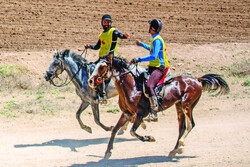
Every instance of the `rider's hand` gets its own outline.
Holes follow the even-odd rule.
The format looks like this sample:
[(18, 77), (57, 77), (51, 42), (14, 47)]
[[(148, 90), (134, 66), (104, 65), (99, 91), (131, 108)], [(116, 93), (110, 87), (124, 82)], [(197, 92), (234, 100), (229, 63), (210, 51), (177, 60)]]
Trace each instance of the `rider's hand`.
[(128, 34), (124, 34), (122, 35), (126, 37), (126, 39), (130, 38), (130, 35)]
[(87, 44), (85, 45), (85, 49), (87, 49), (91, 47), (89, 46), (91, 45)]
[(136, 58), (132, 58), (134, 59), (131, 59), (130, 64), (136, 64), (137, 63)]
[(136, 41), (136, 45), (138, 45), (138, 47), (141, 43), (141, 41), (137, 40)]

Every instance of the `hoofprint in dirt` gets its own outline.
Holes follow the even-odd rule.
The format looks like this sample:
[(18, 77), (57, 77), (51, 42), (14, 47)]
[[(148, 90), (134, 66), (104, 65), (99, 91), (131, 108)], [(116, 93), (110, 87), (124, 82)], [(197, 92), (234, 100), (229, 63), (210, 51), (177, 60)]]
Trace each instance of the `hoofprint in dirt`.
[[(87, 109), (86, 114), (82, 115), (82, 120), (93, 128), (93, 134), (89, 134), (80, 128), (75, 118), (75, 113), (81, 100), (74, 93), (66, 91), (59, 92), (66, 99), (59, 99), (52, 94), (46, 95), (43, 101), (36, 101), (35, 98), (25, 97), (25, 93), (20, 90), (4, 90), (0, 92), (0, 102), (1, 110), (6, 106), (8, 101), (16, 100), (20, 104), (27, 103), (27, 99), (34, 102), (27, 108), (32, 108), (33, 112), (19, 112), (20, 108), (15, 108), (14, 112), (17, 111), (16, 117), (7, 117), (4, 115), (0, 115), (0, 166), (130, 166), (205, 166), (205, 167), (216, 166), (224, 167), (231, 166), (249, 166), (250, 162), (249, 157), (250, 142), (249, 105), (249, 87), (243, 85), (244, 78), (233, 77), (227, 75), (229, 66), (240, 61), (249, 59), (249, 52), (250, 44), (246, 43), (234, 43), (228, 44), (185, 45), (179, 44), (169, 44), (168, 51), (172, 72), (175, 76), (182, 73), (189, 72), (195, 76), (199, 76), (210, 71), (214, 71), (220, 74), (224, 74), (224, 78), (228, 83), (231, 90), (229, 95), (218, 98), (214, 98), (204, 92), (198, 104), (194, 110), (194, 118), (196, 125), (189, 137), (187, 138), (184, 153), (172, 159), (167, 156), (175, 143), (178, 136), (178, 126), (175, 108), (170, 108), (163, 113), (159, 115), (159, 122), (155, 123), (147, 123), (147, 130), (139, 128), (138, 133), (147, 135), (151, 135), (155, 137), (156, 143), (144, 143), (139, 141), (130, 135), (128, 130), (123, 136), (117, 136), (114, 146), (113, 154), (110, 160), (104, 162), (103, 158), (107, 145), (110, 136), (110, 132), (106, 132), (94, 123), (90, 108)], [(1, 53), (0, 64), (22, 66), (27, 69), (27, 74), (30, 78), (30, 82), (34, 84), (34, 88), (44, 81), (43, 77), (53, 55), (54, 51), (29, 52), (7, 52)], [(106, 111), (111, 108), (118, 108), (117, 103), (117, 98), (113, 98), (109, 103), (110, 105), (101, 105), (101, 119), (103, 123), (114, 125), (120, 116), (120, 113), (107, 113)], [(130, 59), (148, 54), (134, 46), (119, 47), (119, 54)], [(40, 111), (36, 106), (44, 103), (52, 103), (53, 113)], [(97, 52), (89, 51), (87, 57), (89, 62), (97, 57), (88, 56)]]

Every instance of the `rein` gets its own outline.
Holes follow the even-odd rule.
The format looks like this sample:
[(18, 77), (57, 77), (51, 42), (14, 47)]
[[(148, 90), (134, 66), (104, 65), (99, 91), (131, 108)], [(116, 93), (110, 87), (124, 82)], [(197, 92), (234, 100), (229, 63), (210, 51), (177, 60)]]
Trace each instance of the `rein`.
[[(78, 66), (78, 70), (73, 76), (69, 82), (68, 79), (68, 75), (67, 77), (65, 81), (65, 82), (60, 85), (56, 85), (53, 81), (53, 79), (51, 80), (50, 81), (51, 84), (56, 87), (63, 87), (69, 85), (70, 83), (76, 76), (79, 72), (81, 68)], [(59, 78), (58, 75), (55, 77)], [(61, 62), (63, 65), (62, 61), (61, 59)], [(68, 80), (68, 84), (67, 82)]]
[[(60, 85), (56, 85), (53, 81), (53, 78), (50, 82), (51, 84), (56, 87), (63, 87), (69, 85), (70, 83), (75, 77), (78, 73), (79, 73), (80, 69), (78, 66), (78, 70), (71, 79), (72, 80), (68, 81), (68, 76), (66, 79), (64, 83)], [(60, 78), (58, 76), (55, 77)], [(65, 82), (69, 81), (68, 82), (68, 83)]]
[[(137, 63), (134, 67), (126, 72), (116, 75), (113, 74), (113, 72), (112, 72), (112, 76), (116, 77), (117, 76), (122, 76), (126, 74), (131, 73), (134, 77), (134, 73), (133, 75), (132, 71), (135, 67), (136, 68), (136, 72), (139, 74), (138, 68), (137, 67)], [(128, 68), (131, 66), (130, 64)]]
[[(86, 59), (86, 56), (87, 56), (87, 49), (84, 49), (83, 52), (81, 53), (81, 57), (83, 54), (85, 52), (85, 55), (84, 58)], [(86, 52), (85, 51), (86, 51)]]

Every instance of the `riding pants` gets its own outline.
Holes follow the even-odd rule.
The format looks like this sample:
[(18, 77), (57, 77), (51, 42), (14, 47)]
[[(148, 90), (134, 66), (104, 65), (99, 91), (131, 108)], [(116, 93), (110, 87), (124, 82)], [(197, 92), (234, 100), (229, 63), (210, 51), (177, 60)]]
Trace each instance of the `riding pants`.
[(147, 83), (147, 87), (149, 88), (149, 96), (151, 97), (155, 95), (156, 95), (154, 89), (159, 81), (160, 81), (163, 76), (165, 71), (165, 67), (161, 65), (160, 67), (155, 67), (149, 66), (149, 68), (148, 72), (151, 74), (149, 79)]

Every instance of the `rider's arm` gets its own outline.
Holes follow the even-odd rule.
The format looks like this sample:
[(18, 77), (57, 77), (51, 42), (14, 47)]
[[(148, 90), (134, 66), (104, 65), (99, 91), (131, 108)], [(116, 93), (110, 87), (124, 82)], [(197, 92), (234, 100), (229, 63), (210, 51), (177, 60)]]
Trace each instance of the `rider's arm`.
[(141, 42), (139, 46), (140, 46), (148, 50), (149, 52), (150, 50), (150, 46), (142, 42)]
[(127, 39), (127, 36), (126, 38), (125, 34), (120, 33), (118, 30), (114, 30), (113, 33), (113, 41), (118, 39), (117, 38), (117, 37), (123, 39)]
[(157, 39), (153, 42), (153, 46), (151, 54), (148, 56), (140, 58), (136, 58), (137, 63), (138, 62), (142, 62), (154, 60), (156, 59), (160, 51), (161, 47), (161, 41)]
[(100, 39), (99, 39), (96, 45), (90, 45), (91, 49), (96, 50), (100, 49), (101, 43)]
[(127, 37), (123, 34), (118, 31), (119, 30), (114, 30), (112, 36), (112, 43), (110, 48), (110, 52), (108, 53), (114, 54), (114, 51), (117, 41), (118, 38), (125, 39), (127, 39)]

